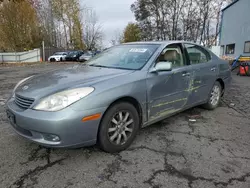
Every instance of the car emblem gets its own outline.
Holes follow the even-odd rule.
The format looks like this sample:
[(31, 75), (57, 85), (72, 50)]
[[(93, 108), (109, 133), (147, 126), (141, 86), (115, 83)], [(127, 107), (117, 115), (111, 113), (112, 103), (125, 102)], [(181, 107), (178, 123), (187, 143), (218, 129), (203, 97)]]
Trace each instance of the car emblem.
[(26, 90), (30, 87), (26, 86), (25, 86), (21, 89), (24, 90)]

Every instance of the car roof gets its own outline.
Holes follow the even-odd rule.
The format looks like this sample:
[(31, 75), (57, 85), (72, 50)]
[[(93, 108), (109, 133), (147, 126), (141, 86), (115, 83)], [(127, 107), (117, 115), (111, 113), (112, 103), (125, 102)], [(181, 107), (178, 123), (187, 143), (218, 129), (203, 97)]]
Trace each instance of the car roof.
[(215, 55), (211, 52), (211, 50), (204, 46), (200, 45), (200, 44), (189, 41), (179, 40), (167, 40), (165, 41), (145, 41), (131, 42), (120, 44), (123, 45), (137, 45), (148, 44), (165, 46), (171, 44), (180, 43), (184, 43), (198, 46), (204, 49), (210, 53), (211, 55)]
[(133, 42), (123, 43), (122, 45), (130, 44), (133, 45), (131, 44), (137, 45), (135, 44), (140, 45), (145, 44), (160, 45), (166, 45), (178, 43), (184, 43), (188, 44), (195, 45), (199, 46), (207, 50), (209, 50), (204, 46), (200, 45), (200, 44), (189, 41), (177, 40), (168, 40), (164, 41), (143, 41)]
[(158, 45), (156, 44), (160, 45), (164, 45), (178, 43), (187, 43), (196, 45), (200, 45), (199, 44), (188, 41), (178, 40), (167, 40), (165, 41), (144, 41), (134, 42), (122, 43), (125, 44), (153, 44)]

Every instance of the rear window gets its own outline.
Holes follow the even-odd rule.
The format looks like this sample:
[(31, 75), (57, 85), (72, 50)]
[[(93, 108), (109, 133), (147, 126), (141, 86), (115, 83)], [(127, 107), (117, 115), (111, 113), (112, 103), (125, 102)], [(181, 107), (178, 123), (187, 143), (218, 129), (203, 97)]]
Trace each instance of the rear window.
[(211, 57), (208, 51), (205, 49), (199, 46), (191, 44), (185, 44), (185, 46), (187, 50), (189, 58), (191, 64), (195, 64), (206, 63), (210, 61), (211, 59)]

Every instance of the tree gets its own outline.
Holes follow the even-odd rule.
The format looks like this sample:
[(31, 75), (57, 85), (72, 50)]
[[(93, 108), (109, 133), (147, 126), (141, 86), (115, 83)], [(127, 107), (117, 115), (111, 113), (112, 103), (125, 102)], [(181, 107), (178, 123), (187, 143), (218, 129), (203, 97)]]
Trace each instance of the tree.
[(87, 10), (85, 15), (84, 30), (84, 34), (83, 36), (85, 44), (87, 49), (91, 50), (93, 49), (97, 49), (101, 47), (102, 37), (103, 39), (103, 34), (101, 28), (101, 24), (98, 23), (98, 18), (95, 12), (91, 8), (88, 12)]
[(129, 42), (140, 41), (141, 37), (141, 33), (140, 29), (138, 25), (134, 23), (128, 23), (128, 24), (125, 29), (123, 35), (123, 42)]
[(3, 0), (0, 4), (0, 29), (1, 47), (5, 50), (9, 50), (22, 51), (26, 49), (31, 49), (39, 47), (41, 43), (42, 39), (42, 35), (41, 30), (36, 14), (35, 10), (30, 2), (25, 0), (21, 1), (13, 1)]
[[(44, 41), (46, 46), (51, 47), (56, 47), (72, 49), (99, 48), (102, 42), (102, 35), (101, 26), (98, 22), (96, 15), (86, 16), (88, 15), (83, 14), (87, 9), (80, 2), (80, 0), (0, 0), (0, 48), (13, 51), (27, 49), (41, 46), (41, 42)], [(89, 18), (85, 20), (85, 16)], [(85, 40), (87, 44), (85, 46)]]
[[(53, 23), (57, 23), (57, 27), (58, 26), (62, 25), (64, 33), (64, 36), (66, 40), (66, 44), (67, 48), (83, 49), (85, 46), (83, 40), (83, 25), (81, 17), (81, 8), (80, 1), (78, 0), (52, 0), (48, 2), (51, 4), (51, 10), (53, 17), (54, 20), (52, 20)], [(58, 29), (57, 33), (60, 33), (60, 27), (58, 27)]]
[(113, 46), (118, 45), (121, 43), (122, 43), (122, 35), (120, 30), (118, 29), (117, 28), (114, 32), (114, 36), (113, 34), (114, 37), (110, 40), (110, 44)]
[(131, 5), (131, 9), (134, 14), (137, 23), (141, 30), (141, 34), (142, 40), (187, 40), (200, 43), (207, 46), (216, 45), (219, 32), (220, 32), (219, 26), (221, 21), (221, 10), (222, 6), (226, 3), (230, 3), (232, 0), (137, 0)]

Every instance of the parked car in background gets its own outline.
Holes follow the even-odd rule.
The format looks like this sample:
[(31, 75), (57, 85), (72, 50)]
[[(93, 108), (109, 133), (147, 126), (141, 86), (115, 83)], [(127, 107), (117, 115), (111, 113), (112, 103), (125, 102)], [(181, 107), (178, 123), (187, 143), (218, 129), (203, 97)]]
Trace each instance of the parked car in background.
[(90, 51), (85, 52), (81, 57), (80, 55), (79, 61), (83, 62), (86, 61), (87, 61), (93, 57), (95, 55)]
[(19, 82), (14, 89), (11, 97), (7, 102), (7, 117), (17, 133), (30, 140), (48, 147), (78, 147), (92, 145), (98, 143), (103, 150), (109, 152), (118, 152), (130, 146), (139, 129), (155, 123), (184, 110), (201, 104), (207, 109), (212, 110), (218, 107), (221, 98), (231, 81), (231, 73), (228, 62), (220, 59), (209, 50), (193, 43), (177, 41), (160, 42), (135, 42), (112, 47), (92, 58), (86, 64), (29, 77)]
[(66, 52), (57, 52), (55, 53), (47, 59), (49, 60), (47, 61), (51, 62), (55, 62), (64, 61), (66, 56), (67, 56), (68, 53)]
[(65, 58), (66, 61), (79, 61), (80, 56), (84, 54), (84, 52), (82, 51), (70, 51), (66, 57)]

